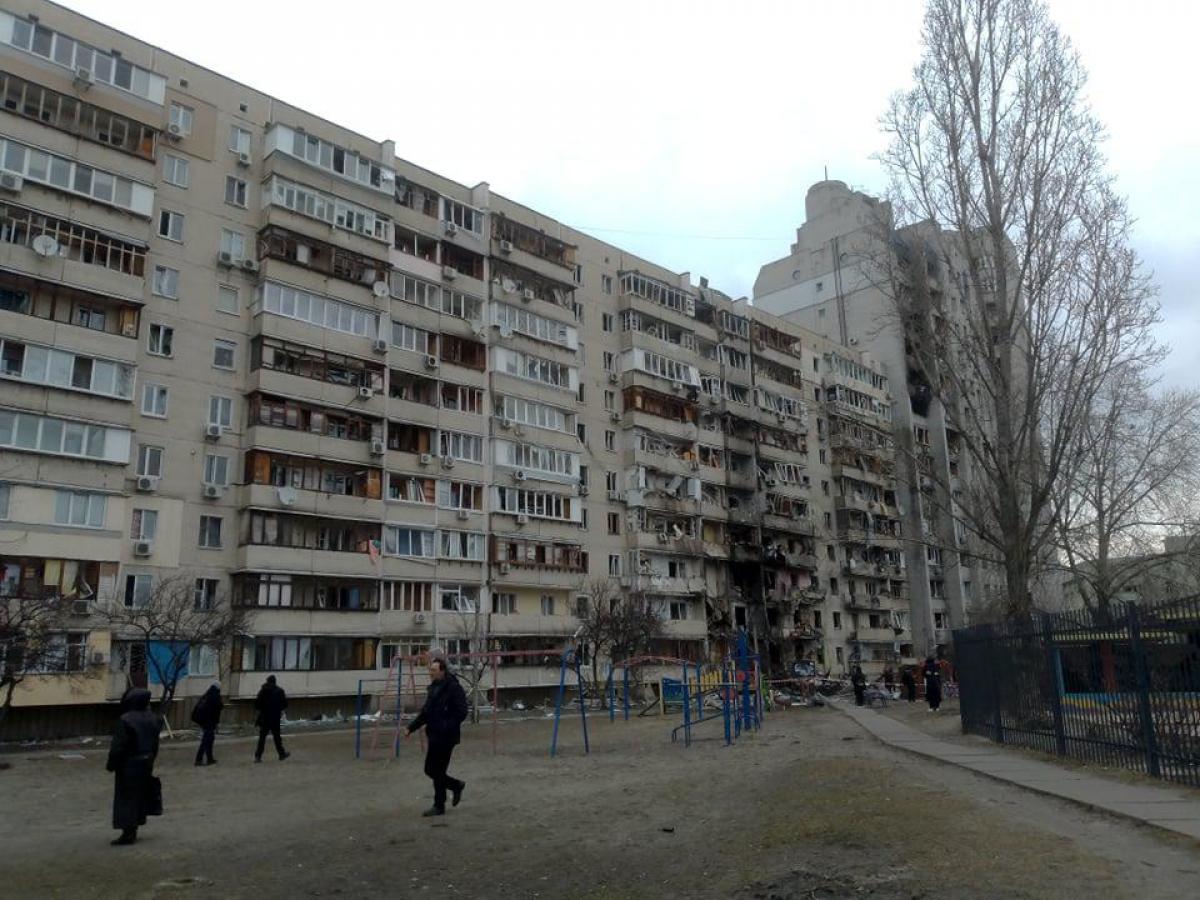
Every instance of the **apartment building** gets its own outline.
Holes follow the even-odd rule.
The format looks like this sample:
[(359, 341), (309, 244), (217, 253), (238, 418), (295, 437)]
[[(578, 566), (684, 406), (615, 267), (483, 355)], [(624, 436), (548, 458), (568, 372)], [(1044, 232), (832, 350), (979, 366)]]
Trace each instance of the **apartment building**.
[[(806, 198), (806, 221), (798, 228), (789, 255), (763, 266), (754, 287), (754, 304), (849, 347), (867, 351), (899, 395), (891, 410), (896, 475), (895, 499), (901, 530), (908, 538), (895, 549), (908, 571), (913, 643), (919, 655), (939, 653), (950, 641), (950, 629), (969, 623), (973, 606), (1003, 586), (1002, 573), (968, 551), (970, 536), (957, 511), (956, 500), (970, 475), (969, 462), (945, 404), (960, 401), (944, 398), (926, 378), (913, 352), (914, 333), (902, 322), (890, 295), (890, 279), (895, 270), (887, 257), (897, 251), (885, 238), (893, 226), (890, 205), (835, 181), (823, 181), (810, 188)], [(937, 246), (937, 259), (954, 259), (954, 237), (926, 224), (899, 230), (905, 239)], [(928, 270), (930, 293), (951, 298), (958, 296), (957, 276), (949, 265)], [(955, 315), (956, 305), (949, 302), (939, 306), (940, 315)]]
[[(72, 605), (61, 657), (17, 690), (16, 713), (51, 715), (110, 706), (127, 684), (150, 681), (144, 644), (104, 628), (95, 611), (105, 604), (139, 605), (164, 577), (192, 579), (196, 603), (232, 602), (253, 612), (250, 629), (227, 647), (193, 648), (180, 694), (193, 696), (218, 677), (232, 698), (252, 697), (269, 671), (278, 674), (299, 713), (346, 707), (362, 680), (386, 678), (391, 658), (431, 649), (554, 651), (575, 633), (591, 584), (606, 579), (658, 606), (667, 622), (657, 653), (699, 660), (719, 656), (742, 627), (780, 669), (802, 659), (839, 671), (860, 660), (870, 672), (912, 658), (908, 585), (915, 558), (900, 541), (912, 518), (896, 488), (890, 387), (896, 373), (836, 334), (825, 337), (586, 235), (490, 191), (486, 182), (468, 188), (399, 158), (394, 143), (366, 138), (55, 5), (34, 0), (0, 1), (0, 379), (0, 591), (7, 597), (38, 590)], [(536, 654), (497, 673), (502, 690), (537, 690), (557, 682), (557, 671)]]

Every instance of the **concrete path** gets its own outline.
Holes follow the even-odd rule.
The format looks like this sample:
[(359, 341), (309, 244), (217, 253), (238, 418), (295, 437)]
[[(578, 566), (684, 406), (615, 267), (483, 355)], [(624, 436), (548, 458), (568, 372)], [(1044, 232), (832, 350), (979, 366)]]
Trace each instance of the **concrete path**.
[(985, 776), (1101, 811), (1131, 819), (1200, 841), (1200, 801), (1169, 787), (1146, 786), (1124, 783), (1043, 762), (990, 745), (969, 746), (938, 739), (870, 709), (837, 702), (837, 707), (880, 741), (898, 749), (964, 768)]

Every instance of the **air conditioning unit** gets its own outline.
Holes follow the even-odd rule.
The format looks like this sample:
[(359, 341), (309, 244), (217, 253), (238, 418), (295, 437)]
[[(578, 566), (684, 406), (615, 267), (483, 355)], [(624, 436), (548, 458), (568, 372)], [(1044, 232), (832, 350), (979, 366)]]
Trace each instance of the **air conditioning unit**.
[(511, 420), (504, 416), (500, 416), (497, 420), (498, 427), (506, 430), (511, 428), (513, 424)]
[(358, 389), (358, 398), (364, 400), (369, 400), (373, 398), (375, 393), (373, 388), (366, 386), (360, 386)]
[(527, 514), (522, 513), (517, 516), (516, 521), (519, 526), (524, 526), (528, 524), (530, 520)]
[(385, 451), (385, 443), (383, 439), (379, 438), (372, 438), (370, 444), (370, 454), (374, 456), (382, 456)]
[(92, 71), (88, 68), (81, 66), (75, 68), (73, 80), (73, 84), (78, 88), (85, 90), (91, 86), (94, 82), (94, 76)]
[(427, 369), (435, 369), (439, 367), (439, 360), (437, 356), (433, 355), (426, 355), (424, 359), (424, 364)]
[(442, 456), (441, 461), (443, 468), (449, 469), (454, 467), (455, 463), (455, 458), (451, 455), (447, 454)]
[(183, 128), (177, 123), (169, 123), (165, 133), (168, 139), (174, 142), (180, 140), (183, 136)]
[(219, 440), (222, 436), (224, 427), (216, 423), (210, 423), (206, 425), (205, 438), (212, 441)]
[(247, 152), (239, 152), (237, 155), (237, 164), (242, 167), (249, 167), (252, 162), (251, 155)]
[(136, 489), (140, 492), (152, 492), (156, 490), (158, 485), (158, 478), (150, 476), (139, 476), (136, 481)]
[(456, 513), (456, 519), (463, 521), (469, 520), (470, 514), (468, 510), (464, 509), (459, 509)]
[(73, 616), (87, 616), (89, 613), (89, 602), (86, 600), (72, 600), (70, 611)]
[(616, 411), (610, 411), (610, 420), (613, 422), (620, 422), (622, 417), (620, 412)]
[(501, 338), (508, 339), (513, 337), (514, 332), (511, 326), (507, 325), (501, 325), (499, 329), (499, 334)]
[(514, 248), (512, 242), (507, 240), (501, 240), (499, 243), (499, 252), (506, 255), (511, 254)]
[(137, 557), (147, 557), (153, 554), (153, 544), (149, 541), (136, 541), (133, 545), (133, 555)]
[(387, 340), (382, 338), (377, 338), (373, 344), (373, 350), (377, 353), (387, 353), (389, 348), (389, 344)]
[(582, 484), (578, 486), (578, 495), (582, 497), (588, 496), (590, 492), (589, 486)]
[(532, 288), (524, 288), (522, 291), (521, 298), (523, 302), (530, 302), (536, 298), (536, 294)]
[(106, 656), (103, 651), (93, 651), (90, 658), (92, 665), (97, 666), (103, 665), (108, 661)]
[(202, 491), (204, 499), (216, 499), (220, 498), (222, 494), (222, 490), (221, 486), (214, 484), (205, 484)]
[(764, 481), (764, 485), (769, 488), (775, 487), (777, 483), (776, 479), (772, 478), (766, 478)]
[(240, 265), (243, 271), (253, 274), (259, 272), (259, 265), (256, 260), (249, 258), (244, 258), (240, 261)]
[(442, 268), (442, 277), (446, 280), (454, 280), (458, 274), (457, 270), (453, 267), (445, 264)]
[(518, 469), (513, 471), (513, 480), (519, 482), (524, 482), (527, 478), (526, 471)]
[(453, 221), (446, 221), (444, 224), (444, 231), (447, 236), (456, 236), (458, 232), (458, 227)]
[(526, 429), (524, 425), (520, 424), (516, 424), (514, 427), (514, 434), (518, 436), (524, 436), (526, 433)]
[(611, 489), (607, 491), (607, 496), (610, 501), (619, 501), (621, 497), (621, 492), (616, 489)]
[(414, 624), (423, 624), (426, 622), (427, 618), (426, 614), (422, 612), (419, 612), (414, 615)]
[(423, 466), (427, 466), (431, 464), (433, 459), (432, 454), (428, 453), (421, 453), (418, 458), (419, 464)]
[(509, 563), (504, 562), (498, 565), (498, 570), (499, 574), (503, 575), (507, 575), (511, 571), (511, 567)]
[(609, 372), (608, 377), (609, 383), (614, 384), (618, 384), (620, 380), (620, 375), (616, 372)]
[(220, 251), (217, 256), (217, 264), (222, 267), (231, 267), (236, 263), (232, 255), (229, 251)]
[(22, 192), (24, 179), (21, 175), (14, 172), (5, 171), (0, 173), (0, 190), (15, 194)]

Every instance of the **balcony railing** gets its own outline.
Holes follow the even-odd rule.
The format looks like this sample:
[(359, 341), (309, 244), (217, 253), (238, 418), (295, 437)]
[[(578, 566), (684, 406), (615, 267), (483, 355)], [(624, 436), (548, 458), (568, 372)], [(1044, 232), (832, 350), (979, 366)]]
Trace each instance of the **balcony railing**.
[(8, 203), (0, 203), (0, 242), (32, 249), (40, 253), (47, 248), (56, 257), (98, 266), (122, 274), (138, 277), (144, 277), (147, 248), (145, 244), (106, 233), (92, 227)]

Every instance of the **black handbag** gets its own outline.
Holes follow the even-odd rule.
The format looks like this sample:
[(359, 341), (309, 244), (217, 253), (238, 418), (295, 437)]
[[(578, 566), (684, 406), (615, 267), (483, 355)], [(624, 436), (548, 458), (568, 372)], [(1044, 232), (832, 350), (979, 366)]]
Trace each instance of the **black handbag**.
[(163, 812), (162, 787), (161, 780), (156, 776), (151, 776), (149, 779), (145, 813), (149, 816), (161, 816)]

